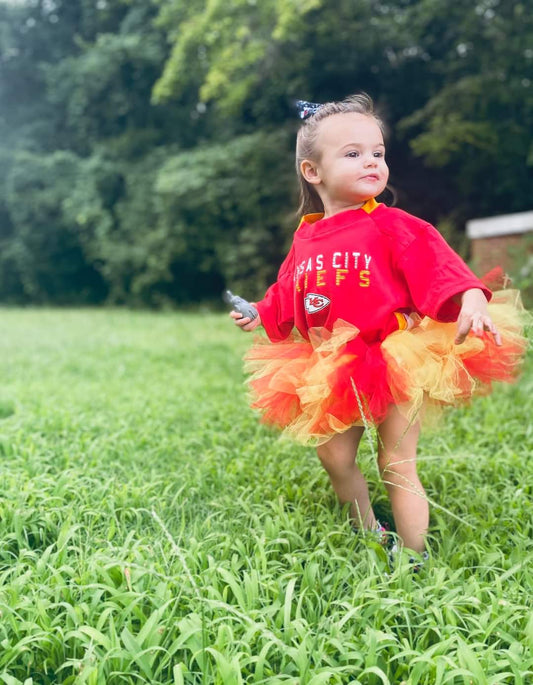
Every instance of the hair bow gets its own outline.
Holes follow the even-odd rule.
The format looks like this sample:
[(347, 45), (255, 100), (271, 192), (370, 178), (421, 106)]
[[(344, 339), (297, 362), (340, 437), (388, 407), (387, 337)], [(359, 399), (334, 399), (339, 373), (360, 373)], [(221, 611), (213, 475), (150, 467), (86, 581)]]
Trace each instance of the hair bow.
[(296, 106), (300, 119), (304, 120), (314, 115), (317, 111), (322, 105), (320, 103), (316, 103), (300, 100), (296, 100)]

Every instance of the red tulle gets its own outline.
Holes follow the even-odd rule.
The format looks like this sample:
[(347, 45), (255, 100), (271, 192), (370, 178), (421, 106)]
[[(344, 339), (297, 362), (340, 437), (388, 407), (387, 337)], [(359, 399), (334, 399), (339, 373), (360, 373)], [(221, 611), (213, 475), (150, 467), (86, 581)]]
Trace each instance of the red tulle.
[(355, 425), (380, 424), (394, 403), (410, 420), (430, 406), (454, 406), (469, 401), (473, 396), (489, 393), (494, 381), (513, 382), (518, 376), (527, 344), (522, 332), (522, 311), (519, 296), (515, 291), (504, 290), (495, 294), (489, 308), (490, 315), (502, 337), (502, 346), (497, 346), (492, 334), (485, 333), (480, 338), (471, 333), (461, 345), (455, 345), (456, 323), (442, 324), (425, 317), (418, 328), (394, 332), (381, 343), (366, 344), (355, 326), (341, 320), (336, 322), (332, 331), (325, 329), (311, 329), (309, 342), (293, 334), (285, 342), (273, 343), (261, 337), (256, 340), (245, 357), (245, 369), (250, 375), (248, 382), (252, 398), (252, 407), (260, 411), (263, 422), (281, 429), (300, 442), (320, 442)]

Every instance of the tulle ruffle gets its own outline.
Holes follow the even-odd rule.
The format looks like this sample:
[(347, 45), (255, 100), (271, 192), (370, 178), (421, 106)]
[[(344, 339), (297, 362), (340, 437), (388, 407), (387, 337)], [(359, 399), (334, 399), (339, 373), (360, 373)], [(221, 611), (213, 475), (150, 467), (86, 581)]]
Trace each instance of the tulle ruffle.
[(261, 413), (263, 422), (276, 427), (301, 443), (320, 443), (354, 425), (378, 425), (385, 417), (391, 404), (395, 404), (411, 421), (432, 407), (453, 406), (468, 402), (473, 396), (490, 393), (493, 381), (512, 382), (517, 378), (527, 345), (523, 332), (523, 310), (517, 290), (495, 292), (488, 310), (502, 337), (502, 346), (497, 346), (492, 335), (487, 333), (480, 337), (470, 334), (462, 345), (455, 345), (456, 323), (444, 324), (425, 318), (416, 329), (394, 332), (381, 343), (367, 345), (356, 327), (342, 320), (337, 321), (332, 331), (325, 329), (311, 329), (309, 342), (294, 334), (282, 342), (270, 343), (265, 337), (258, 337), (245, 356), (245, 369), (249, 375), (248, 382), (251, 394), (251, 405)]

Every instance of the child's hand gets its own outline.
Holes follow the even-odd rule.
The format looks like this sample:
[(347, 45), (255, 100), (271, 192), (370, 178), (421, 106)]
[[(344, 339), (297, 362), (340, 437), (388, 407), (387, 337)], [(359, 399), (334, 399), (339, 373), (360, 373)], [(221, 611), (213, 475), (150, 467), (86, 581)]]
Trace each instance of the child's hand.
[[(231, 311), (229, 315), (233, 319), (235, 324), (238, 326), (244, 331), (250, 332), (251, 331), (261, 324), (261, 319), (259, 314), (253, 320), (248, 317), (243, 317), (241, 313), (235, 311)], [(255, 303), (250, 303), (253, 304), (255, 307)]]
[(495, 341), (498, 346), (502, 344), (500, 335), (488, 313), (487, 308), (487, 299), (481, 289), (470, 289), (463, 293), (461, 298), (462, 306), (457, 321), (457, 332), (455, 340), (456, 345), (464, 342), (470, 330), (478, 337), (482, 336), (484, 331), (490, 332), (494, 337)]

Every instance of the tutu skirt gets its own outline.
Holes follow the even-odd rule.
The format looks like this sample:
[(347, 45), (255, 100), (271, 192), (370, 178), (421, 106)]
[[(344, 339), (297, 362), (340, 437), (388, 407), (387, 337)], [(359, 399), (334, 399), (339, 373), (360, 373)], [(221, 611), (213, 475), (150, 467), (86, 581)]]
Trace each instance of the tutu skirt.
[(262, 336), (255, 340), (245, 357), (245, 364), (251, 396), (251, 406), (261, 413), (263, 422), (278, 428), (299, 442), (317, 444), (355, 425), (380, 425), (393, 403), (409, 420), (414, 420), (432, 407), (455, 406), (468, 402), (473, 396), (488, 394), (494, 381), (513, 382), (518, 376), (527, 345), (523, 332), (523, 312), (518, 291), (502, 290), (494, 294), (489, 307), (489, 313), (502, 338), (502, 346), (497, 346), (492, 335), (486, 332), (480, 337), (470, 333), (462, 344), (455, 345), (456, 323), (440, 323), (426, 317), (415, 329), (392, 332), (382, 343), (366, 344), (355, 326), (339, 319), (331, 331), (323, 328), (310, 329), (308, 341), (294, 333), (282, 342), (272, 343)]

